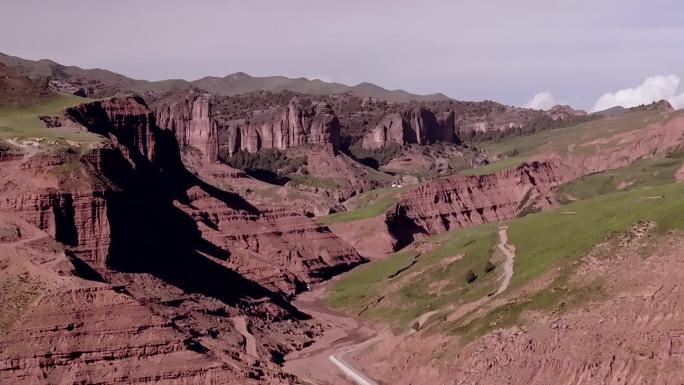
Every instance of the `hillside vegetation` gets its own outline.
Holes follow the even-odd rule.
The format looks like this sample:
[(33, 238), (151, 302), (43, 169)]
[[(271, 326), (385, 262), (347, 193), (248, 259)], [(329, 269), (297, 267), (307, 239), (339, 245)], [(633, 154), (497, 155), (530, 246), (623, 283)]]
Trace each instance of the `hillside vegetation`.
[[(588, 254), (599, 244), (611, 243), (638, 223), (654, 223), (653, 237), (684, 229), (684, 184), (674, 182), (674, 173), (682, 164), (682, 154), (674, 153), (668, 158), (656, 160), (643, 160), (623, 169), (592, 175), (562, 186), (557, 191), (559, 196), (571, 195), (575, 200), (555, 209), (505, 221), (508, 226), (508, 242), (516, 248), (513, 278), (501, 301), (486, 301), (500, 280), (500, 259), (495, 248), (497, 224), (493, 223), (451, 231), (425, 240), (384, 260), (372, 263), (350, 273), (329, 289), (327, 303), (332, 307), (376, 321), (384, 321), (400, 331), (409, 328), (420, 315), (432, 312), (426, 327), (441, 333), (458, 335), (468, 341), (493, 330), (525, 322), (521, 316), (526, 310), (545, 311), (567, 311), (571, 307), (602, 297), (601, 281), (579, 286), (571, 279)], [(490, 274), (483, 271), (487, 261), (494, 261), (495, 269)], [(469, 304), (477, 304), (471, 309), (455, 317), (456, 312)], [(470, 284), (465, 277), (471, 270), (478, 277)], [(409, 251), (415, 249), (428, 251)]]

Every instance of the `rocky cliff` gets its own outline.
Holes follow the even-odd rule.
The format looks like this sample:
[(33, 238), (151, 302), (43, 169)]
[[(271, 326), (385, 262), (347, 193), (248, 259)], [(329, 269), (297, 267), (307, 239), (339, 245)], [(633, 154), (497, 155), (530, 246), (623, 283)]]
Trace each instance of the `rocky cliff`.
[(209, 96), (195, 91), (190, 92), (174, 93), (156, 103), (154, 107), (155, 113), (159, 127), (174, 132), (182, 151), (193, 149), (200, 152), (202, 157), (209, 162), (215, 162), (218, 158), (219, 141), (218, 124), (212, 114), (212, 109)]
[(553, 187), (578, 177), (573, 171), (561, 163), (549, 162), (532, 162), (523, 164), (516, 168), (482, 176), (463, 176), (457, 175), (428, 182), (404, 194), (401, 200), (387, 212), (387, 222), (389, 230), (399, 242), (399, 246), (407, 245), (418, 237), (435, 234), (457, 228), (475, 225), (514, 217), (523, 211), (536, 207), (546, 207), (554, 203), (551, 193)]
[(293, 147), (308, 144), (329, 145), (336, 149), (339, 145), (340, 137), (340, 127), (338, 119), (328, 104), (295, 97), (284, 107), (279, 107), (254, 112), (250, 118), (233, 120), (228, 122), (222, 147), (227, 148), (228, 153), (232, 154), (239, 150), (250, 152), (255, 152), (263, 148), (284, 150)]
[[(373, 106), (374, 111), (388, 110), (380, 119), (368, 119), (379, 123), (365, 129), (361, 143), (364, 149), (377, 149), (389, 144), (431, 144), (437, 142), (459, 142), (470, 137), (487, 138), (512, 132), (525, 133), (574, 124), (594, 118), (581, 111), (574, 110), (567, 106), (557, 106), (548, 111), (542, 111), (503, 105), (492, 101), (473, 102), (449, 101), (441, 102), (422, 103), (418, 105), (386, 106)], [(398, 112), (391, 111), (399, 108)]]
[(362, 144), (363, 148), (369, 149), (380, 148), (389, 144), (395, 144), (404, 145), (413, 143), (422, 144), (429, 144), (441, 141), (450, 142), (454, 140), (455, 136), (455, 114), (452, 110), (439, 113), (435, 113), (425, 108), (419, 108), (399, 113), (392, 113), (383, 118), (378, 125), (364, 136)]
[(640, 128), (616, 134), (611, 137), (582, 141), (567, 149), (547, 151), (542, 149), (528, 161), (515, 168), (480, 176), (466, 176), (456, 175), (427, 182), (403, 195), (401, 200), (387, 212), (387, 221), (390, 231), (402, 246), (411, 242), (417, 237), (436, 234), (451, 229), (510, 218), (532, 210), (541, 209), (554, 204), (553, 188), (559, 185), (593, 173), (625, 167), (638, 160), (665, 156), (669, 151), (679, 148), (684, 142), (684, 117), (662, 115), (663, 121), (647, 124)]
[[(97, 101), (67, 110), (65, 118), (103, 136), (103, 141), (68, 150), (69, 159), (55, 160), (54, 143), (26, 144), (22, 156), (7, 158), (0, 169), (0, 214), (10, 212), (67, 249), (59, 265), (28, 268), (48, 291), (39, 291), (35, 304), (20, 310), (19, 320), (0, 340), (0, 382), (23, 384), (70, 384), (75, 382), (201, 384), (210, 383), (292, 383), (294, 378), (281, 374), (276, 364), (285, 353), (309, 341), (319, 328), (290, 305), (286, 298), (312, 284), (360, 263), (362, 259), (349, 245), (335, 237), (328, 228), (301, 215), (281, 209), (253, 205), (235, 193), (212, 185), (187, 170), (181, 159), (180, 131), (158, 127), (153, 113), (138, 96)], [(63, 270), (65, 263), (73, 264), (74, 279), (49, 278)], [(76, 183), (63, 184), (64, 174), (78, 179)], [(234, 316), (240, 319), (240, 326), (235, 326)]]

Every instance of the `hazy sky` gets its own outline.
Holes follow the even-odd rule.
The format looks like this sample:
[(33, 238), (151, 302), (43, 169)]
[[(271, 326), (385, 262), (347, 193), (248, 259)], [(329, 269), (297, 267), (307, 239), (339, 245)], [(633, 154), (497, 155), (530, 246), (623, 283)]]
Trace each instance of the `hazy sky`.
[[(538, 92), (533, 105), (563, 102), (591, 110), (602, 95), (630, 87), (631, 101), (654, 93), (636, 86), (664, 86), (654, 94), (671, 92), (670, 99), (682, 98), (679, 76), (684, 76), (684, 2), (680, 0), (486, 0), (473, 1), (331, 0), (268, 0), (222, 1), (130, 0), (105, 1), (95, 0), (0, 0), (0, 52), (33, 59), (49, 58), (63, 64), (106, 68), (132, 77), (154, 80), (168, 78), (194, 79), (207, 75), (224, 75), (241, 70), (253, 75), (277, 75), (315, 77), (352, 84), (367, 80), (387, 88), (400, 88), (419, 93), (443, 92), (455, 98), (473, 100), (490, 99), (523, 106)], [(645, 79), (661, 75), (662, 80), (645, 84)], [(627, 100), (615, 94), (615, 102)]]

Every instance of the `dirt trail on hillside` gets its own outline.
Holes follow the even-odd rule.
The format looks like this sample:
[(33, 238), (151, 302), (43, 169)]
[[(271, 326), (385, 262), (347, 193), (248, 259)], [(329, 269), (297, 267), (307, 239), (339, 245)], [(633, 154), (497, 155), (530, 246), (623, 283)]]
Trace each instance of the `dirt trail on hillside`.
[(447, 321), (454, 321), (475, 310), (484, 304), (488, 302), (505, 291), (509, 286), (514, 273), (515, 251), (515, 247), (511, 244), (508, 243), (508, 226), (502, 224), (499, 228), (499, 241), (496, 247), (505, 255), (505, 260), (502, 266), (503, 270), (503, 279), (497, 290), (493, 295), (483, 297), (476, 301), (464, 304), (459, 306), (447, 316)]
[(349, 378), (331, 361), (330, 357), (334, 357), (353, 367), (353, 356), (362, 348), (378, 337), (378, 332), (370, 326), (357, 319), (329, 309), (323, 302), (326, 284), (315, 285), (313, 290), (299, 295), (293, 302), (296, 307), (324, 324), (328, 325), (327, 331), (311, 345), (300, 351), (291, 353), (285, 357), (284, 370), (295, 375), (308, 382), (319, 385), (356, 385), (356, 382)]
[(503, 280), (495, 295), (500, 294), (507, 289), (513, 276), (514, 271), (515, 247), (508, 243), (508, 226), (502, 225), (499, 229), (499, 242), (497, 246), (502, 252), (506, 258), (503, 265)]
[[(380, 332), (356, 318), (329, 309), (322, 301), (327, 283), (316, 286), (312, 291), (301, 294), (292, 302), (297, 308), (313, 317), (322, 323), (328, 325), (326, 332), (311, 345), (303, 350), (292, 353), (285, 357), (284, 370), (314, 384), (327, 385), (335, 385), (376, 384), (372, 379), (351, 380), (342, 372), (345, 370), (358, 373), (360, 377), (367, 377), (354, 366), (353, 358), (370, 344), (395, 337), (389, 333)], [(508, 243), (507, 226), (503, 225), (499, 229), (499, 242), (497, 246), (506, 258), (502, 266), (502, 282), (493, 296), (485, 297), (477, 301), (460, 307), (448, 318), (459, 317), (466, 313), (475, 309), (507, 289), (513, 276), (513, 269), (515, 257), (515, 247)], [(415, 319), (420, 327), (437, 311), (430, 311)], [(408, 334), (413, 334), (416, 330), (410, 330)]]

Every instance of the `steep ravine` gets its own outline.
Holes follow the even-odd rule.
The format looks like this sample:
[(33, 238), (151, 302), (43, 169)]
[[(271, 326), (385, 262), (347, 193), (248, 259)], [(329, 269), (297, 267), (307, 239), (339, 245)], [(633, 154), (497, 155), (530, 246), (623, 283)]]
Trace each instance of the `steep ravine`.
[[(290, 384), (295, 378), (282, 373), (278, 365), (284, 355), (311, 340), (321, 327), (290, 304), (288, 298), (308, 285), (325, 279), (364, 261), (353, 249), (317, 222), (296, 213), (265, 207), (256, 207), (236, 194), (209, 184), (185, 169), (177, 136), (182, 133), (160, 129), (142, 98), (114, 98), (76, 107), (67, 112), (67, 118), (103, 136), (103, 142), (89, 149), (73, 163), (53, 162), (37, 167), (34, 158), (3, 161), (0, 177), (15, 184), (0, 191), (0, 209), (11, 211), (66, 246), (71, 259), (82, 267), (76, 277), (40, 297), (23, 317), (29, 317), (0, 339), (0, 380), (18, 384), (63, 384), (77, 382), (112, 384), (139, 384), (162, 381), (171, 384), (194, 384), (255, 383)], [(55, 169), (67, 165), (72, 173), (71, 188), (43, 187), (48, 183), (58, 185)], [(230, 320), (241, 316), (254, 341), (245, 341), (244, 332)], [(30, 336), (32, 340), (30, 350), (17, 347)], [(83, 323), (83, 319), (94, 320), (95, 324)], [(52, 274), (50, 266), (40, 266)], [(107, 338), (119, 338), (117, 344)]]

